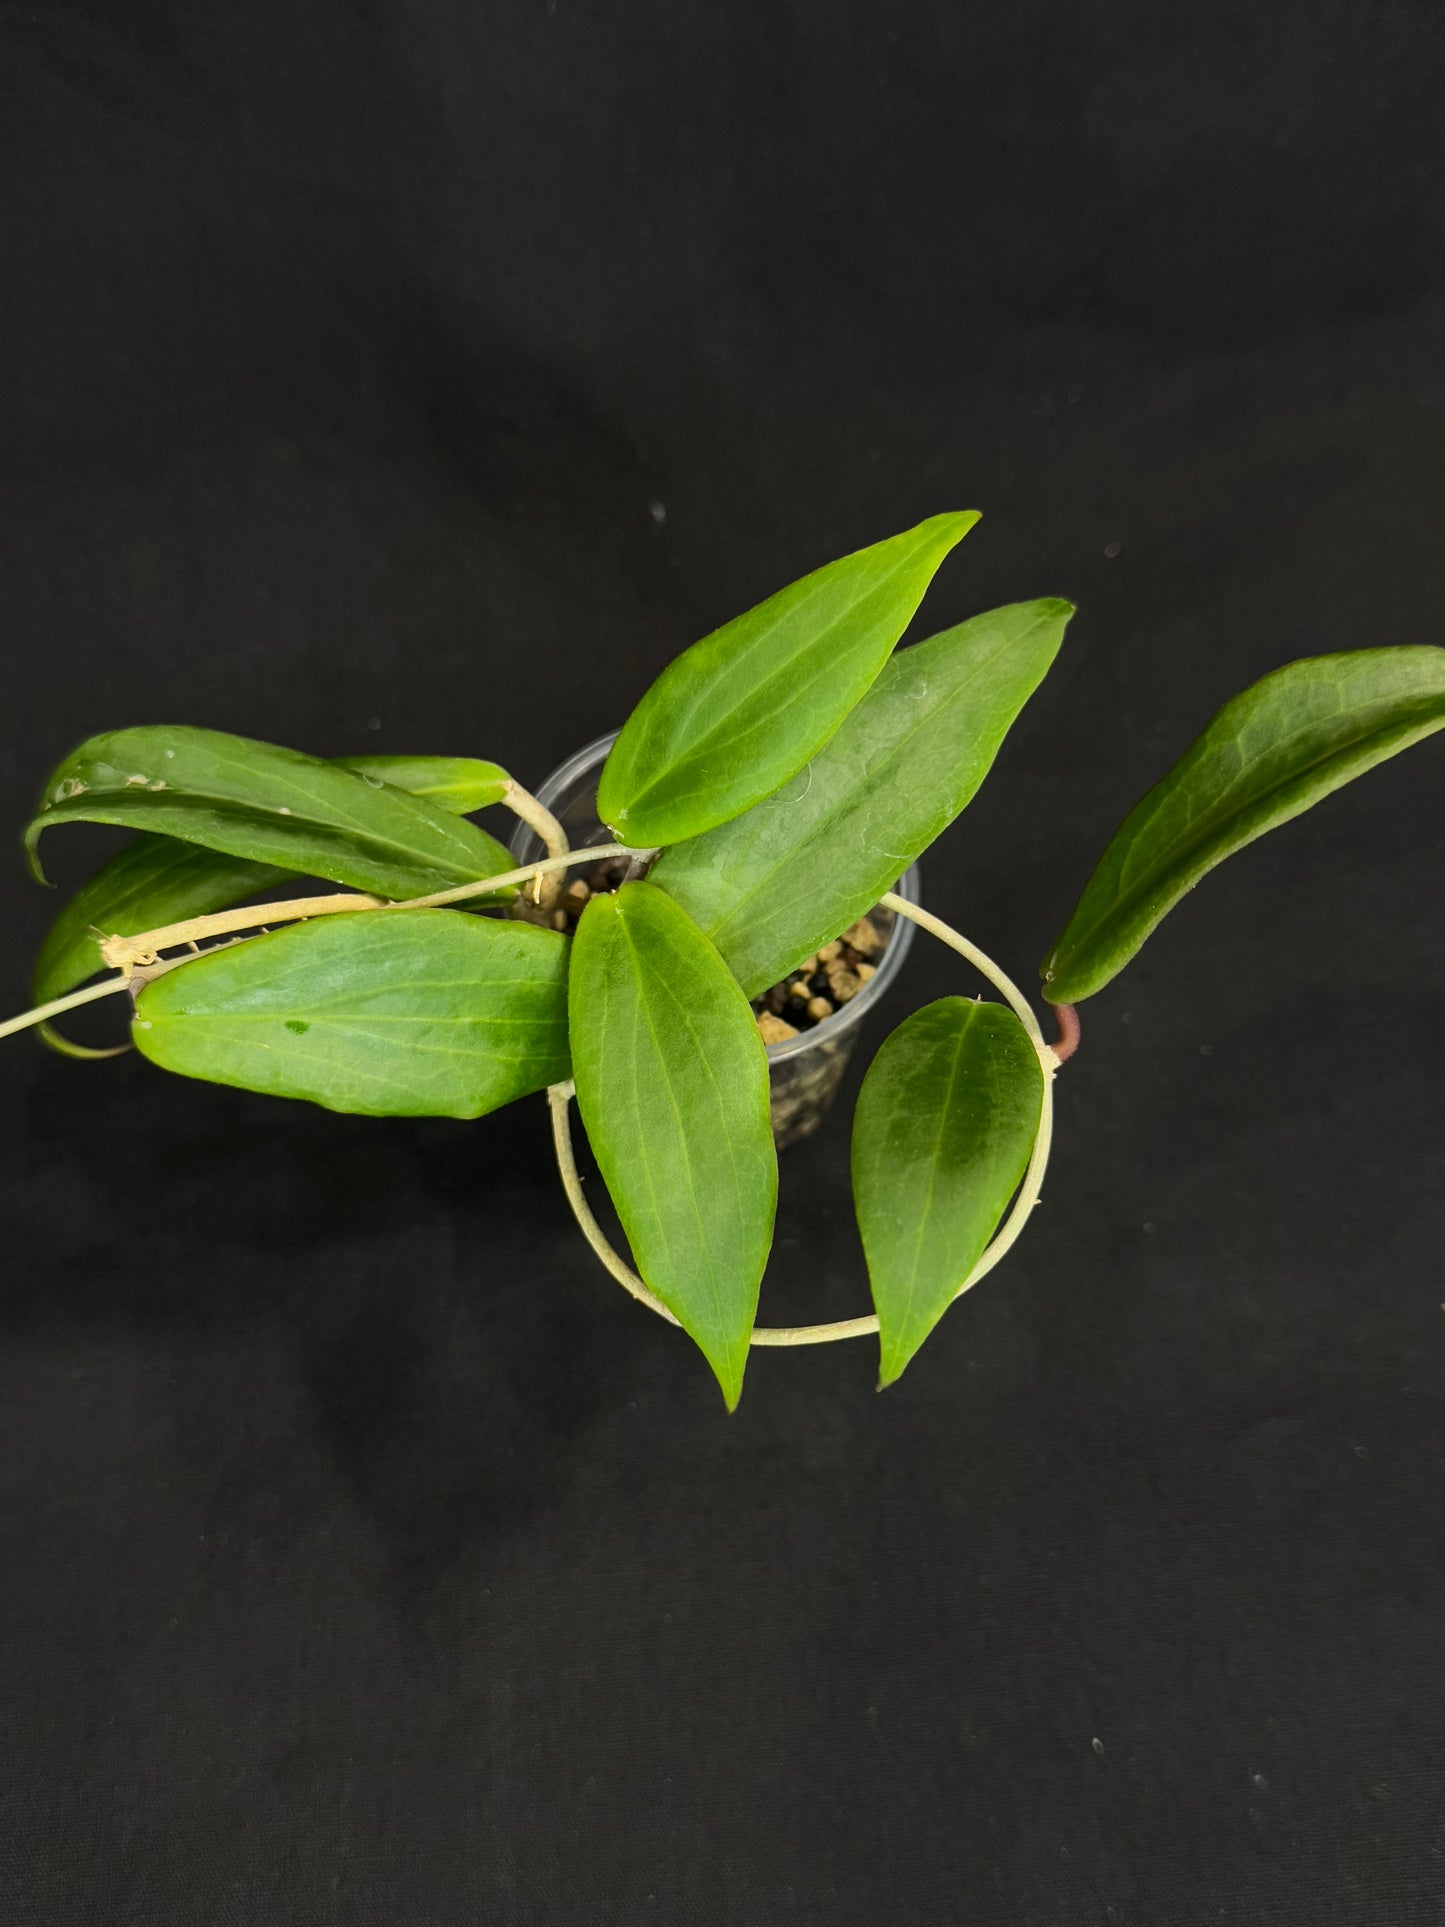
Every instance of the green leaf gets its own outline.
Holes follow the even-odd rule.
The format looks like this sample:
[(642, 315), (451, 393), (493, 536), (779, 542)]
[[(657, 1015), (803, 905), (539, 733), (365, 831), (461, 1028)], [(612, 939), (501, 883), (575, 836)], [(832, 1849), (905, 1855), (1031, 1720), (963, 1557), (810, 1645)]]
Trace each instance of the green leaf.
[(521, 922), (468, 917), (444, 909), (335, 915), (287, 927), (188, 962), (147, 984), (137, 999), (133, 1039), (140, 1052), (162, 1067), (181, 1074), (285, 1097), (308, 1099), (333, 1110), (378, 1115), (437, 1115), (471, 1119), (569, 1075), (566, 1014), (567, 937)]
[(705, 1353), (731, 1410), (737, 1404), (776, 1207), (777, 1165), (769, 1119), (769, 1083), (765, 1052), (747, 1001), (712, 946), (670, 898), (643, 881), (589, 901), (575, 935), (569, 997), (573, 1070), (581, 1115), (643, 1279)]
[(470, 881), (514, 867), (507, 852), (481, 829), (452, 815), (437, 802), (296, 752), (224, 733), (178, 726), (155, 726), (118, 731), (88, 740), (55, 770), (25, 840), (37, 876), (41, 876), (35, 847), (42, 832), (57, 821), (86, 820), (157, 832), (237, 857), (331, 880), (398, 899)]
[(1060, 939), (1042, 965), (1048, 999), (1074, 1004), (1102, 989), (1133, 956), (1171, 907), (1221, 860), (1388, 757), (1445, 726), (1445, 649), (1417, 646), (1373, 649), (1302, 660), (1273, 673), (1228, 702), (1172, 770), (1130, 813), (1106, 849)]
[(688, 649), (664, 670), (629, 717), (604, 767), (598, 790), (598, 813), (620, 838), (638, 847), (672, 844), (726, 822), (785, 784), (819, 750), (870, 686), (911, 618), (941, 560), (979, 518), (971, 512), (939, 515), (904, 533), (841, 559), (795, 583)]
[(512, 779), (498, 764), (480, 759), (395, 755), (330, 758), (335, 766), (435, 802), (450, 815), (468, 815), (501, 802)]
[(973, 619), (891, 657), (871, 689), (805, 769), (779, 792), (727, 824), (665, 851), (649, 878), (671, 895), (713, 941), (749, 996), (758, 994), (864, 914), (971, 799), (987, 773), (1008, 729), (1052, 663), (1073, 608), (1067, 601), (1047, 599), (1008, 606)]
[[(36, 961), (34, 1000), (39, 1004), (64, 994), (101, 968), (97, 935), (129, 935), (234, 906), (290, 880), (297, 872), (228, 855), (155, 833), (143, 833), (104, 865), (60, 912)], [(495, 764), (471, 759), (384, 756), (341, 759), (341, 767), (430, 799), (450, 814), (464, 814), (495, 801), (509, 779)], [(509, 856), (497, 869), (512, 867)]]
[(852, 1176), (855, 1204), (880, 1325), (880, 1387), (894, 1382), (923, 1343), (982, 1255), (1026, 1169), (1040, 1121), (1044, 1077), (1037, 1052), (1015, 1014), (1001, 1006), (951, 996), (928, 1005), (901, 1024), (883, 1044), (867, 1073), (857, 1102), (852, 1143)]

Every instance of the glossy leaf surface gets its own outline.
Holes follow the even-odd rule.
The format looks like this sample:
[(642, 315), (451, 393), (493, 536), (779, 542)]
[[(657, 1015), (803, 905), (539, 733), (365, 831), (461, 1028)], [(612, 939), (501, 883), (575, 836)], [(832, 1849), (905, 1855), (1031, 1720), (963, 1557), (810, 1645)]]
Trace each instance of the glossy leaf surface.
[(138, 996), (133, 1041), (142, 1053), (163, 1068), (185, 1075), (363, 1114), (476, 1117), (568, 1075), (566, 984), (569, 938), (525, 923), (471, 917), (445, 910), (363, 912), (316, 919), (216, 951), (153, 980)]
[(1445, 649), (1420, 646), (1349, 652), (1299, 661), (1269, 675), (1227, 703), (1174, 768), (1129, 814), (1101, 858), (1063, 934), (1043, 965), (1046, 994), (1053, 1002), (1078, 1002), (1104, 987), (1134, 954), (1171, 907), (1221, 860), (1367, 770), (1445, 725)]
[(45, 828), (63, 821), (88, 820), (161, 833), (250, 861), (265, 863), (394, 898), (423, 894), (513, 868), (510, 856), (494, 838), (429, 799), (291, 750), (213, 731), (163, 725), (118, 731), (90, 739), (62, 763), (48, 782), (42, 808), (27, 830), (26, 843), (39, 876), (36, 845)]
[(1007, 731), (1054, 659), (1073, 609), (1067, 601), (1044, 599), (991, 611), (891, 657), (869, 691), (803, 771), (779, 792), (727, 824), (664, 852), (649, 879), (673, 896), (713, 941), (749, 996), (758, 994), (865, 913), (972, 798), (990, 767)]
[(766, 1055), (748, 1004), (713, 947), (670, 898), (643, 881), (589, 901), (576, 932), (570, 982), (571, 1044), (578, 1106), (643, 1280), (705, 1352), (731, 1409), (738, 1399), (776, 1207), (777, 1166), (770, 1121)]
[(788, 782), (825, 743), (876, 677), (911, 618), (941, 560), (979, 518), (971, 512), (942, 515), (820, 569), (693, 645), (664, 670), (629, 717), (605, 764), (598, 791), (599, 814), (621, 839), (638, 847), (672, 844), (726, 822)]
[(394, 755), (330, 758), (334, 765), (434, 802), (451, 815), (468, 815), (501, 802), (511, 778), (498, 764), (482, 759)]
[(1017, 1017), (1005, 1007), (951, 996), (928, 1005), (901, 1024), (883, 1044), (864, 1079), (855, 1114), (852, 1147), (852, 1186), (880, 1328), (880, 1385), (895, 1381), (937, 1322), (983, 1253), (1025, 1171), (1039, 1123), (1044, 1086), (1040, 1059)]
[[(67, 903), (50, 930), (37, 961), (33, 991), (37, 1004), (58, 997), (101, 969), (97, 935), (129, 935), (235, 906), (287, 881), (297, 872), (228, 855), (155, 833), (143, 833), (113, 857)], [(341, 766), (412, 793), (425, 795), (450, 814), (466, 814), (496, 800), (508, 777), (493, 764), (472, 759), (382, 756), (341, 759)]]

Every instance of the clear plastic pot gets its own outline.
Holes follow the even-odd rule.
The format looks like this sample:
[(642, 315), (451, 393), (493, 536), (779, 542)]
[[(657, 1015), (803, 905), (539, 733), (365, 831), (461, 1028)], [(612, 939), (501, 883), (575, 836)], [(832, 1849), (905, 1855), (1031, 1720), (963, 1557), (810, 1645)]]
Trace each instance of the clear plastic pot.
[[(868, 913), (885, 941), (873, 975), (853, 998), (812, 1029), (768, 1047), (773, 1133), (779, 1148), (810, 1134), (819, 1124), (840, 1083), (856, 1041), (860, 1020), (878, 1003), (896, 978), (914, 936), (915, 925), (888, 909), (876, 907)], [(556, 769), (536, 791), (538, 798), (562, 825), (574, 850), (612, 841), (596, 812), (596, 790), (601, 768), (617, 735), (615, 731), (596, 739)], [(509, 845), (519, 864), (535, 861), (545, 854), (539, 838), (527, 825), (519, 823)], [(915, 863), (894, 886), (896, 893), (912, 903), (919, 902), (919, 870)]]

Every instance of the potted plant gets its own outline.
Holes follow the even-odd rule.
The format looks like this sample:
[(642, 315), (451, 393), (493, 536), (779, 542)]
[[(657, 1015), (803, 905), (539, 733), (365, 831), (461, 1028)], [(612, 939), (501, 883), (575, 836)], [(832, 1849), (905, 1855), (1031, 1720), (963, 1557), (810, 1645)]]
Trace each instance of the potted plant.
[[(896, 1379), (951, 1302), (1004, 1256), (1036, 1203), (1050, 1146), (1052, 1077), (1078, 1041), (1077, 1004), (1104, 988), (1178, 899), (1224, 857), (1445, 722), (1445, 649), (1386, 647), (1293, 662), (1234, 698), (1119, 827), (1042, 969), (1059, 1034), (1048, 1042), (1027, 999), (988, 956), (921, 907), (912, 864), (977, 791), (1014, 719), (1051, 666), (1073, 608), (1058, 598), (1010, 604), (900, 651), (895, 648), (938, 566), (978, 517), (943, 514), (819, 570), (692, 646), (662, 672), (615, 737), (574, 759), (534, 798), (493, 762), (439, 757), (321, 759), (216, 732), (164, 725), (89, 739), (53, 772), (25, 838), (34, 869), (45, 830), (83, 819), (139, 832), (63, 910), (38, 959), (34, 1009), (0, 1027), (0, 1036), (34, 1025), (55, 1048), (93, 1057), (54, 1028), (70, 1008), (127, 992), (133, 1046), (161, 1068), (353, 1112), (475, 1117), (546, 1089), (562, 1177), (582, 1230), (615, 1278), (696, 1340), (733, 1407), (750, 1347), (879, 1333), (882, 1384)], [(828, 1326), (770, 1330), (753, 1322), (775, 1214), (778, 1138), (810, 1125), (833, 1088), (857, 1018), (886, 989), (914, 925), (947, 943), (992, 983), (1002, 1003), (950, 995), (909, 1016), (881, 1046), (863, 1081), (852, 1129), (852, 1180), (875, 1313)], [(637, 1267), (609, 1245), (583, 1197), (568, 1130), (573, 1094)], [(492, 804), (521, 820), (513, 853), (467, 819)], [(303, 877), (346, 887), (296, 893)]]

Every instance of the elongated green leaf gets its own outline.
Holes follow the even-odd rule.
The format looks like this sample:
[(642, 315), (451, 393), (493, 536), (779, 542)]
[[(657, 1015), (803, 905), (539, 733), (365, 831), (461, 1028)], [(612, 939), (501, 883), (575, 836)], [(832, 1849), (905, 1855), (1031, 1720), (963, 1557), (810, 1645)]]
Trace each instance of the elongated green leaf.
[(450, 815), (468, 815), (501, 802), (511, 779), (508, 773), (495, 763), (481, 759), (394, 755), (344, 757), (331, 759), (338, 768), (356, 772), (374, 782), (380, 781), (415, 796), (431, 799)]
[(893, 1383), (925, 1340), (980, 1258), (1026, 1168), (1039, 1124), (1044, 1082), (1039, 1057), (1015, 1014), (1001, 1006), (951, 996), (928, 1005), (901, 1024), (884, 1043), (864, 1079), (855, 1114), (852, 1147), (853, 1191), (880, 1328), (880, 1385)]
[[(296, 872), (210, 850), (157, 833), (144, 832), (104, 865), (62, 910), (48, 934), (37, 961), (33, 993), (38, 1004), (64, 994), (100, 969), (99, 935), (129, 935), (234, 906), (289, 880)], [(464, 815), (496, 801), (509, 778), (494, 764), (471, 759), (384, 756), (341, 759), (340, 766), (415, 794), (425, 795), (450, 814)]]
[(1050, 667), (1073, 610), (1068, 602), (1048, 599), (1009, 606), (975, 618), (891, 657), (873, 686), (803, 771), (780, 791), (734, 820), (664, 852), (649, 878), (679, 902), (719, 950), (749, 996), (755, 996), (864, 914), (974, 796), (1014, 719)]
[(979, 518), (971, 512), (939, 515), (904, 533), (841, 559), (790, 586), (686, 650), (655, 680), (625, 725), (604, 766), (598, 794), (599, 814), (621, 839), (639, 846), (673, 844), (735, 817), (788, 781), (822, 747), (874, 680), (915, 610), (941, 560)]
[(92, 738), (63, 762), (48, 782), (42, 806), (26, 831), (26, 845), (38, 877), (36, 846), (43, 830), (59, 821), (88, 820), (153, 831), (235, 856), (402, 899), (470, 881), (513, 867), (506, 850), (486, 833), (448, 813), (439, 803), (287, 749), (217, 732), (174, 725), (128, 729)]
[(475, 918), (444, 910), (362, 912), (316, 919), (210, 953), (150, 982), (138, 996), (133, 1041), (152, 1062), (179, 1074), (370, 1115), (438, 1115), (472, 1119), (568, 1075), (566, 981), (569, 938), (519, 922)]
[(717, 1376), (730, 1410), (738, 1400), (775, 1211), (778, 1169), (769, 1120), (768, 1075), (765, 1053), (747, 1002), (710, 943), (671, 900), (645, 882), (590, 900), (575, 935), (569, 997), (573, 1070), (582, 1119), (644, 1280), (699, 1345)]
[(1064, 932), (1042, 966), (1048, 999), (1073, 1004), (1099, 991), (1126, 964), (1173, 905), (1223, 859), (1365, 771), (1445, 725), (1445, 649), (1419, 646), (1364, 650), (1302, 660), (1273, 673), (1228, 702), (1174, 768), (1130, 813), (1108, 846)]

